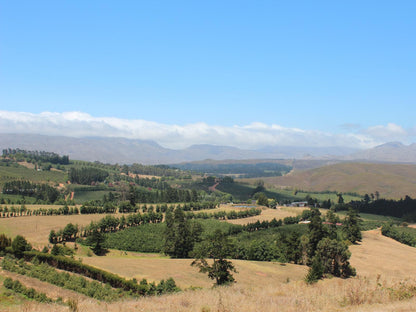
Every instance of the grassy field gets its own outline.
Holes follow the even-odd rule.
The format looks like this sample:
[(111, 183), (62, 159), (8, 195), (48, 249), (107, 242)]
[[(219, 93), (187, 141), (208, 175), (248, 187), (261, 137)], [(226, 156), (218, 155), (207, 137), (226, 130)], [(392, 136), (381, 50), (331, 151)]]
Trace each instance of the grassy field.
[(297, 171), (282, 177), (264, 178), (266, 185), (273, 185), (277, 188), (287, 188), (321, 192), (322, 191), (352, 192), (360, 194), (379, 192), (382, 198), (394, 198), (398, 199), (407, 195), (414, 197), (416, 196), (416, 165), (392, 164), (349, 163), (342, 163), (338, 164), (324, 166), (320, 168), (304, 171)]
[[(234, 275), (237, 283), (230, 287), (211, 288), (213, 281), (190, 265), (192, 259), (171, 259), (160, 254), (127, 252), (112, 250), (105, 256), (91, 256), (86, 246), (80, 246), (75, 257), (81, 258), (83, 262), (115, 273), (127, 278), (146, 279), (151, 282), (173, 277), (180, 287), (187, 290), (177, 294), (128, 300), (121, 302), (110, 303), (98, 302), (75, 293), (52, 286), (26, 276), (13, 275), (25, 285), (44, 292), (50, 297), (73, 298), (78, 304), (78, 312), (94, 311), (213, 311), (340, 311), (412, 311), (416, 303), (416, 279), (416, 249), (399, 243), (387, 237), (382, 236), (379, 230), (363, 232), (363, 240), (359, 244), (350, 246), (352, 266), (356, 268), (358, 277), (345, 280), (336, 278), (323, 280), (314, 285), (306, 285), (303, 279), (307, 271), (306, 266), (268, 262), (233, 260), (238, 272)], [(47, 244), (49, 230), (61, 228), (68, 223), (87, 224), (92, 220), (99, 220), (104, 215), (77, 215), (75, 216), (57, 216), (21, 217), (0, 219), (0, 231), (12, 236), (22, 234), (36, 246), (42, 247)], [(69, 311), (66, 306), (40, 304), (9, 293), (2, 287), (0, 293), (0, 311)], [(305, 208), (282, 207), (278, 209), (263, 209), (262, 215), (250, 218), (230, 221), (241, 224), (261, 220), (279, 219), (289, 216), (300, 214)], [(362, 214), (363, 220), (378, 221), (390, 221), (387, 217)], [(207, 211), (239, 209), (229, 205)], [(0, 281), (12, 273), (0, 272)]]
[[(173, 276), (181, 287), (202, 286), (202, 290), (189, 290), (177, 294), (111, 303), (99, 303), (90, 299), (78, 298), (78, 307), (80, 312), (93, 311), (214, 311), (349, 311), (413, 311), (416, 303), (414, 286), (416, 282), (414, 278), (416, 271), (416, 249), (402, 244), (383, 236), (377, 231), (364, 232), (362, 243), (350, 247), (352, 254), (351, 263), (357, 270), (358, 277), (345, 280), (336, 278), (320, 281), (316, 284), (309, 286), (302, 281), (307, 267), (294, 265), (283, 265), (276, 263), (245, 261), (234, 261), (239, 272), (235, 275), (237, 283), (231, 287), (210, 288), (212, 281), (192, 267), (189, 260), (178, 259), (172, 260), (153, 254), (124, 253), (119, 251), (113, 251), (105, 257), (83, 257), (83, 262), (115, 272), (126, 277), (146, 278), (150, 281)], [(25, 311), (69, 311), (61, 307), (25, 302)], [(1, 302), (0, 307), (1, 311), (17, 311), (5, 306)], [(46, 289), (53, 294), (53, 290)]]
[(48, 238), (51, 230), (58, 230), (65, 227), (69, 223), (83, 225), (87, 225), (92, 221), (96, 221), (104, 217), (103, 215), (97, 214), (91, 214), (89, 215), (72, 215), (50, 216), (28, 216), (8, 218), (4, 218), (0, 219), (0, 233), (4, 233), (10, 237), (14, 237), (19, 234), (24, 236), (35, 248), (41, 248), (46, 245), (48, 245)]

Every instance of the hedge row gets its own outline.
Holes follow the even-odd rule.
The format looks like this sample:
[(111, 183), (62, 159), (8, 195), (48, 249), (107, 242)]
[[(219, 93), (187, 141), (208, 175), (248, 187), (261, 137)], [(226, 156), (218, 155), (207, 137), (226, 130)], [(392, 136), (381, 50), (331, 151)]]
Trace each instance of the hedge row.
[[(33, 251), (24, 252), (25, 259), (29, 261), (35, 257), (41, 262), (44, 262), (53, 267), (67, 271), (83, 275), (84, 276), (102, 282), (106, 283), (115, 288), (122, 289), (126, 291), (130, 291), (134, 294), (143, 295), (149, 294), (149, 285), (137, 284), (137, 280), (127, 280), (117, 275), (83, 263), (74, 259), (61, 256), (55, 256), (50, 254)], [(163, 292), (173, 292), (179, 290), (176, 285), (173, 279), (169, 279), (169, 287)]]

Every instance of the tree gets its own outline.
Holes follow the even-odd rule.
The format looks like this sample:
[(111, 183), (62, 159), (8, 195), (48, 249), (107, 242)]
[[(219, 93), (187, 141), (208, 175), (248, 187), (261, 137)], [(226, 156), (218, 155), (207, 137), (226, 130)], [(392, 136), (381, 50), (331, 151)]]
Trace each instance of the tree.
[(22, 258), (23, 256), (24, 251), (29, 251), (33, 248), (31, 246), (22, 235), (17, 235), (14, 240), (13, 240), (11, 245), (14, 255), (18, 258)]
[(57, 239), (56, 234), (54, 230), (51, 230), (49, 236), (49, 241), (51, 244), (55, 244), (57, 243)]
[[(226, 259), (232, 251), (233, 246), (229, 238), (221, 230), (217, 229), (212, 236), (197, 246), (193, 254), (196, 259), (190, 264), (193, 266), (197, 266), (201, 273), (208, 273), (208, 277), (214, 280), (216, 285), (221, 285), (233, 283), (235, 281), (232, 272), (238, 273), (237, 272), (232, 262)], [(206, 258), (212, 259), (212, 264), (209, 264)]]
[(348, 261), (351, 255), (346, 244), (342, 242), (336, 240), (332, 240), (327, 237), (320, 241), (317, 247), (316, 255), (321, 259), (324, 270), (324, 273), (328, 273), (338, 277), (342, 277), (346, 278), (355, 275), (355, 269), (351, 267), (350, 263)]
[(94, 229), (91, 236), (89, 238), (90, 242), (92, 245), (92, 251), (97, 255), (102, 255), (105, 251), (104, 247), (103, 249), (103, 244), (105, 240), (105, 237), (103, 233), (99, 232), (97, 228), (94, 228)]
[(315, 283), (316, 282), (320, 279), (322, 278), (324, 272), (324, 268), (322, 264), (321, 258), (318, 256), (316, 254), (312, 260), (312, 263), (307, 274), (305, 278), (305, 281), (309, 284)]
[(257, 205), (266, 206), (270, 205), (269, 204), (267, 196), (262, 192), (258, 193), (256, 193), (255, 196), (257, 199)]
[(2, 232), (0, 235), (0, 251), (5, 251), (6, 248), (10, 246), (11, 246), (11, 239), (4, 234)]
[(188, 258), (190, 253), (193, 249), (195, 242), (199, 240), (202, 230), (201, 226), (186, 219), (184, 211), (179, 206), (172, 212), (170, 208), (166, 214), (165, 218), (166, 224), (164, 250), (164, 252), (174, 258)]
[(328, 227), (328, 233), (330, 238), (332, 239), (336, 239), (337, 237), (337, 223), (340, 222), (339, 217), (331, 210), (330, 209), (327, 213), (326, 218), (329, 224)]
[(342, 195), (342, 193), (339, 193), (337, 194), (338, 198), (338, 204), (343, 204), (344, 203), (344, 199)]
[(323, 227), (322, 222), (322, 220), (320, 216), (321, 214), (318, 208), (312, 208), (311, 211), (311, 216), (310, 221), (311, 221), (308, 225), (309, 230), (308, 237), (309, 238), (307, 251), (308, 255), (309, 262), (311, 261), (315, 254), (317, 246), (320, 240), (327, 236), (327, 233)]
[(347, 215), (344, 220), (343, 229), (344, 233), (346, 234), (346, 238), (353, 244), (357, 242), (357, 241), (361, 241), (362, 237), (359, 224), (361, 220), (357, 211), (353, 209), (350, 208), (347, 213)]

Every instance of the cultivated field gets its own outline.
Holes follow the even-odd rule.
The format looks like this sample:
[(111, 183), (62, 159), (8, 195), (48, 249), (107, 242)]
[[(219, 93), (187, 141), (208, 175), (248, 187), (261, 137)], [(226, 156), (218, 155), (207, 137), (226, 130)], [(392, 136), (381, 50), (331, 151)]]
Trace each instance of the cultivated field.
[[(73, 298), (78, 304), (78, 312), (125, 311), (219, 311), (223, 312), (244, 311), (413, 311), (416, 303), (416, 299), (408, 299), (416, 294), (416, 248), (401, 244), (394, 240), (381, 235), (379, 230), (363, 232), (363, 242), (349, 247), (352, 254), (350, 261), (357, 271), (357, 277), (345, 280), (336, 278), (323, 280), (314, 285), (308, 285), (302, 280), (309, 269), (305, 266), (267, 262), (233, 260), (238, 272), (235, 276), (237, 283), (230, 287), (211, 288), (213, 281), (190, 265), (192, 259), (170, 259), (162, 255), (126, 252), (113, 250), (103, 257), (87, 256), (87, 247), (80, 246), (76, 258), (81, 258), (83, 262), (115, 273), (127, 278), (146, 279), (150, 282), (173, 277), (178, 285), (186, 291), (177, 294), (143, 298), (111, 303), (100, 302), (75, 293), (71, 291), (61, 289), (26, 276), (17, 277), (23, 284), (46, 293), (49, 297), (56, 298), (61, 295), (64, 299)], [(50, 230), (62, 228), (69, 222), (82, 225), (103, 218), (102, 214), (87, 215), (57, 216), (35, 216), (0, 219), (0, 232), (4, 232), (10, 236), (21, 234), (37, 247), (43, 247), (47, 242)], [(68, 307), (54, 304), (50, 305), (28, 302), (17, 297), (10, 298), (0, 292), (0, 311), (69, 311)], [(300, 214), (304, 208), (281, 207), (277, 209), (263, 209), (262, 214), (251, 218), (229, 221), (238, 224), (266, 220), (277, 219)], [(223, 210), (238, 210), (239, 208), (229, 205), (205, 212)], [(5, 277), (17, 275), (7, 272), (0, 272), (0, 282)]]

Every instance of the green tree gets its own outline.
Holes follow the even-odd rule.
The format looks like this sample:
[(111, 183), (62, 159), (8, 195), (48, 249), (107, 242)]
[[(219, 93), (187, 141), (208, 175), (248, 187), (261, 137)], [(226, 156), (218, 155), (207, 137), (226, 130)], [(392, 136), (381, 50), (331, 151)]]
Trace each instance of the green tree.
[(14, 240), (13, 240), (11, 245), (14, 255), (18, 258), (22, 258), (23, 256), (24, 251), (29, 251), (33, 248), (31, 246), (22, 235), (17, 235)]
[(0, 235), (0, 251), (5, 251), (6, 248), (10, 246), (11, 246), (11, 239), (4, 234), (2, 232)]
[(256, 193), (255, 196), (257, 199), (257, 205), (266, 206), (268, 207), (269, 204), (267, 196), (262, 192), (258, 193)]
[(322, 264), (321, 258), (318, 256), (316, 254), (312, 260), (312, 263), (307, 274), (305, 278), (305, 281), (309, 284), (315, 283), (316, 282), (320, 279), (322, 278), (324, 272), (324, 268)]
[(324, 273), (328, 273), (338, 277), (342, 277), (346, 278), (355, 275), (355, 269), (351, 267), (350, 263), (348, 261), (351, 255), (346, 244), (342, 242), (326, 237), (321, 240), (318, 244), (316, 254), (320, 259), (322, 263), (324, 269)]
[(105, 240), (105, 237), (103, 233), (99, 232), (97, 228), (95, 228), (92, 233), (92, 234), (89, 238), (90, 242), (92, 245), (92, 251), (97, 255), (102, 255), (105, 251), (104, 247), (103, 249), (103, 244)]
[(343, 223), (343, 231), (345, 234), (347, 239), (353, 244), (362, 239), (362, 235), (360, 229), (360, 224), (361, 220), (359, 215), (357, 211), (355, 210), (350, 208), (348, 211)]
[[(217, 229), (212, 236), (208, 237), (208, 239), (199, 244), (195, 249), (194, 254), (195, 260), (190, 264), (193, 266), (197, 266), (201, 273), (208, 273), (208, 277), (214, 280), (216, 285), (223, 285), (235, 282), (232, 272), (238, 273), (237, 272), (232, 262), (227, 259), (233, 249), (233, 246), (230, 240), (221, 230)], [(206, 258), (211, 258), (213, 263), (209, 264)]]
[(309, 263), (315, 255), (316, 249), (318, 244), (320, 240), (327, 236), (327, 233), (324, 228), (322, 224), (321, 214), (318, 208), (312, 208), (311, 211), (310, 223), (308, 225), (309, 232), (308, 233), (308, 238), (309, 238), (307, 251), (308, 255)]
[(56, 234), (54, 230), (51, 230), (49, 236), (49, 241), (51, 244), (55, 244), (57, 243), (57, 239)]
[(343, 204), (344, 203), (344, 199), (341, 193), (339, 193), (337, 194), (338, 198), (338, 204)]
[(165, 238), (164, 247), (164, 252), (174, 258), (188, 258), (190, 253), (193, 249), (195, 242), (199, 240), (202, 230), (201, 226), (196, 224), (196, 223), (186, 219), (184, 211), (179, 206), (172, 212), (170, 208), (167, 212), (165, 219), (166, 225), (166, 229), (164, 234)]
[(330, 210), (327, 212), (326, 219), (329, 224), (328, 225), (328, 234), (331, 239), (336, 239), (337, 237), (337, 226), (336, 224), (340, 222), (339, 217), (331, 210)]

